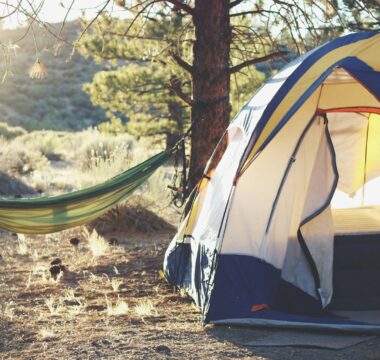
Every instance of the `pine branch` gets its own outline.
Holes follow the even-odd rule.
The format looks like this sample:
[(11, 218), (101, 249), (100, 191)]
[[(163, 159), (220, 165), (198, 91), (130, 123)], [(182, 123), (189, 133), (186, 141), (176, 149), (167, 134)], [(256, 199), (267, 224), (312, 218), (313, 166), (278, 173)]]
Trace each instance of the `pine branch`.
[(179, 56), (180, 55), (173, 53), (175, 52), (169, 52), (170, 55), (178, 65), (191, 74), (193, 74), (193, 67)]
[(289, 52), (287, 51), (279, 51), (262, 57), (249, 60), (243, 62), (235, 66), (230, 67), (227, 71), (231, 74), (237, 72), (248, 66), (257, 64), (263, 62), (273, 60), (283, 56), (287, 54)]
[(168, 85), (167, 83), (167, 88), (172, 91), (182, 100), (188, 105), (191, 106), (193, 106), (194, 102), (193, 101), (189, 96), (184, 93), (183, 92), (179, 84), (175, 79), (171, 79), (169, 83)]
[(191, 15), (195, 14), (194, 13), (194, 8), (184, 3), (179, 0), (164, 0), (167, 2), (172, 4), (179, 9), (180, 9)]

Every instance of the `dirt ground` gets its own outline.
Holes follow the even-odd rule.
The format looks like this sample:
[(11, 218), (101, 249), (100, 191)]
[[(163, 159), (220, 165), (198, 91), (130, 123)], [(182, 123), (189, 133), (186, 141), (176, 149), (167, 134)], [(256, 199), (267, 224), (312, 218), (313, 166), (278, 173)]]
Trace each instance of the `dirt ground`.
[[(164, 252), (173, 232), (167, 232), (151, 235), (144, 234), (136, 235), (107, 234), (106, 240), (115, 237), (113, 244), (101, 250), (97, 244), (92, 250), (99, 256), (93, 256), (87, 235), (82, 233), (81, 228), (47, 236), (33, 236), (19, 237), (6, 232), (0, 232), (0, 359), (225, 359), (229, 358), (282, 360), (293, 359), (380, 359), (380, 339), (374, 340), (339, 351), (298, 348), (254, 348), (241, 345), (244, 339), (252, 339), (266, 332), (279, 330), (236, 328), (210, 326), (202, 327), (199, 322), (199, 311), (186, 296), (178, 293), (163, 280), (161, 271)], [(61, 260), (60, 271), (64, 265), (66, 270), (59, 273), (57, 280), (52, 279), (50, 262), (57, 258)], [(74, 236), (80, 240), (76, 247), (69, 242)]]

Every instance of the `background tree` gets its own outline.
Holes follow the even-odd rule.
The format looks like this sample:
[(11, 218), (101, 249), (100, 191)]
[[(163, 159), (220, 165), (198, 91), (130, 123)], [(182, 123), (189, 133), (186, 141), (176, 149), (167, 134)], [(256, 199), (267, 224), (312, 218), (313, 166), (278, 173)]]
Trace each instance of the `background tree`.
[[(120, 124), (127, 119), (126, 131), (136, 136), (145, 136), (166, 135), (166, 148), (171, 148), (187, 130), (190, 125), (190, 107), (176, 95), (176, 90), (185, 89), (186, 93), (186, 98), (190, 98), (190, 88), (191, 80), (186, 72), (175, 63), (168, 61), (166, 50), (174, 42), (167, 34), (174, 34), (181, 29), (182, 16), (170, 11), (167, 15), (162, 14), (158, 24), (152, 23), (145, 26), (143, 34), (131, 34), (127, 37), (120, 35), (125, 27), (125, 20), (118, 20), (102, 17), (88, 34), (84, 36), (78, 49), (82, 55), (93, 58), (99, 63), (103, 63), (107, 69), (99, 72), (95, 75), (92, 82), (85, 85), (84, 89), (90, 96), (93, 103), (108, 111), (107, 115), (114, 124)], [(265, 80), (265, 75), (253, 67), (249, 67), (239, 73), (234, 74), (231, 84), (231, 92), (232, 114), (236, 113), (252, 93)], [(182, 53), (189, 54), (192, 32), (188, 30), (188, 39), (183, 40)]]
[[(95, 75), (92, 82), (85, 85), (84, 89), (90, 96), (93, 103), (106, 110), (108, 117), (114, 121), (127, 121), (126, 130), (136, 136), (147, 136), (164, 135), (166, 139), (166, 147), (171, 148), (179, 139), (188, 126), (189, 120), (189, 107), (175, 94), (175, 89), (179, 87), (189, 96), (190, 92), (190, 77), (176, 64), (167, 60), (165, 49), (173, 46), (173, 40), (166, 34), (175, 33), (181, 30), (182, 16), (172, 12), (166, 13), (157, 14), (157, 23), (151, 22), (145, 25), (140, 22), (128, 36), (122, 35), (126, 25), (126, 20), (117, 20), (104, 16), (96, 23), (91, 32), (84, 36), (78, 49), (82, 55), (93, 58), (99, 63), (104, 62), (107, 69), (99, 72)], [(188, 50), (184, 41), (180, 52), (185, 54)], [(144, 26), (143, 35), (139, 29)]]
[[(165, 63), (176, 64), (182, 71), (173, 73), (176, 85), (172, 89), (191, 109), (191, 132), (190, 188), (194, 187), (201, 177), (206, 163), (229, 123), (231, 110), (231, 77), (248, 67), (264, 61), (269, 61), (284, 55), (283, 44), (299, 53), (349, 29), (358, 29), (363, 30), (379, 28), (379, 9), (377, 0), (276, 0), (270, 1), (228, 0), (118, 0), (116, 1), (129, 15), (122, 32), (117, 35), (124, 39), (141, 37), (149, 26), (159, 26), (163, 16), (169, 16), (173, 13), (181, 17), (180, 27), (174, 32), (167, 29), (164, 36), (165, 40), (170, 39), (167, 46), (157, 57), (165, 58)], [(107, 10), (114, 0), (106, 0), (99, 10), (95, 18), (88, 22), (77, 42), (78, 44), (83, 36)], [(46, 31), (51, 31), (47, 25), (39, 20), (37, 9), (33, 8), (26, 14), (34, 21), (39, 21)], [(25, 13), (25, 8), (19, 5), (25, 2), (21, 0), (15, 9)], [(222, 155), (224, 143), (221, 143), (216, 160)], [(187, 90), (187, 79), (191, 79), (191, 96)], [(183, 52), (185, 43), (192, 53)], [(60, 31), (56, 37), (62, 41)], [(30, 5), (30, 0), (24, 0)]]
[[(192, 124), (190, 168), (190, 188), (196, 184), (202, 175), (206, 163), (229, 123), (231, 114), (230, 97), (239, 100), (236, 104), (242, 103), (245, 99), (245, 94), (251, 93), (262, 81), (264, 76), (253, 68), (243, 71), (247, 66), (282, 55), (284, 53), (276, 50), (274, 54), (266, 55), (273, 47), (271, 43), (266, 42), (254, 43), (255, 33), (249, 31), (250, 24), (247, 19), (240, 19), (239, 32), (233, 34), (229, 16), (229, 1), (211, 0), (206, 2), (195, 2), (193, 7), (179, 1), (135, 1), (128, 4), (122, 3), (124, 7), (135, 14), (133, 20), (116, 21), (115, 19), (102, 19), (93, 23), (92, 30), (83, 37), (79, 47), (82, 54), (116, 63), (120, 67), (102, 73), (95, 76), (93, 83), (86, 88), (95, 103), (109, 110), (112, 115), (123, 113), (131, 119), (127, 130), (140, 134), (154, 134), (167, 129), (179, 131), (184, 129), (183, 115), (186, 115), (186, 106), (191, 110), (190, 123)], [(247, 56), (258, 56), (264, 53), (264, 56), (245, 62)], [(181, 120), (176, 122), (172, 111), (183, 116), (176, 116)], [(233, 36), (236, 41), (235, 47), (230, 47)], [(129, 70), (137, 76), (128, 76)], [(172, 97), (177, 94), (177, 100)]]
[[(334, 36), (340, 33), (351, 23), (359, 27), (360, 17), (351, 14), (354, 8), (365, 7), (359, 13), (366, 12), (374, 21), (368, 27), (373, 27), (378, 25), (377, 10), (373, 1), (355, 1), (317, 0), (291, 1), (275, 0), (270, 2), (241, 0), (195, 0), (191, 1), (173, 0), (132, 0), (118, 2), (126, 9), (134, 14), (134, 20), (126, 27), (125, 36), (129, 33), (142, 17), (144, 24), (157, 22), (157, 13), (174, 12), (183, 16), (182, 24), (184, 31), (166, 35), (177, 39), (167, 51), (175, 63), (188, 73), (191, 79), (191, 98), (178, 87), (175, 92), (191, 107), (191, 125), (192, 123), (190, 170), (190, 188), (194, 187), (201, 177), (206, 163), (229, 123), (231, 110), (230, 102), (231, 88), (231, 77), (246, 68), (264, 61), (270, 61), (286, 54), (281, 45), (285, 44), (299, 53), (325, 40), (327, 30), (332, 29), (331, 34)], [(192, 56), (190, 60), (181, 56), (179, 44), (193, 31)], [(223, 152), (224, 144), (222, 142), (215, 158), (216, 162)]]

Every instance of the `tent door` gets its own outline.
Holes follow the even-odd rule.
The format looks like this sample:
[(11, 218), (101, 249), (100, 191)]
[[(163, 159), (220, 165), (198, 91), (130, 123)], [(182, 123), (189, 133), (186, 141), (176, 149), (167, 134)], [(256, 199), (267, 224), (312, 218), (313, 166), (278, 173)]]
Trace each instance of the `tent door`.
[(305, 203), (301, 222), (297, 231), (297, 238), (308, 264), (315, 283), (316, 294), (320, 299), (322, 307), (326, 307), (330, 302), (332, 295), (332, 277), (333, 255), (334, 230), (330, 204), (338, 183), (339, 178), (336, 161), (335, 153), (329, 130), (327, 117), (324, 115), (325, 130), (325, 134), (320, 147), (313, 170)]

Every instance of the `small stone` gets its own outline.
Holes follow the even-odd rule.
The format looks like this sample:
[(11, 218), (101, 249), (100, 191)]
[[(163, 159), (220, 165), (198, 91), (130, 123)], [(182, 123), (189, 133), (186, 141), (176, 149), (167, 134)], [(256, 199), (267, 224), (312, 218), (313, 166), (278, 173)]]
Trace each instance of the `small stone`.
[(55, 280), (57, 280), (59, 273), (60, 275), (61, 269), (60, 265), (54, 265), (52, 266), (51, 266), (49, 270), (52, 278)]
[(171, 349), (168, 347), (164, 345), (159, 345), (155, 348), (156, 352), (167, 354), (170, 354), (171, 353)]
[(75, 237), (74, 237), (70, 239), (70, 244), (76, 247), (77, 246), (78, 246), (80, 242), (79, 238)]
[(49, 270), (52, 278), (55, 280), (57, 280), (59, 274), (62, 272), (66, 271), (66, 266), (63, 265), (59, 263), (60, 264), (53, 264), (50, 268)]
[(62, 260), (59, 258), (55, 258), (55, 259), (51, 261), (50, 265), (60, 265), (62, 264)]

